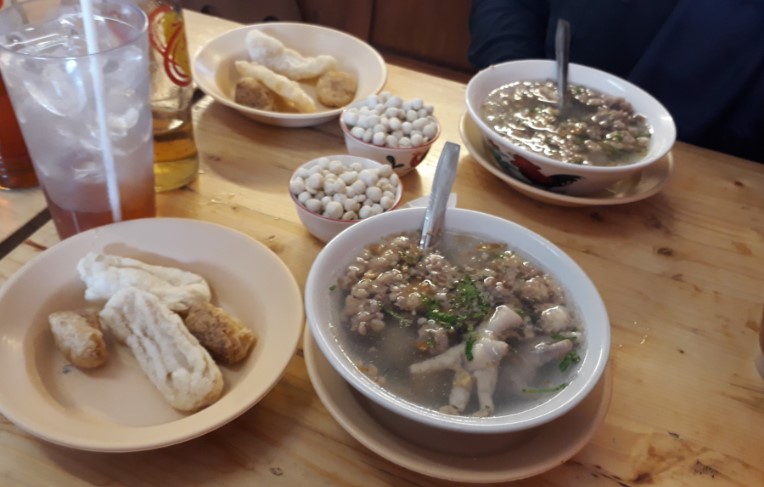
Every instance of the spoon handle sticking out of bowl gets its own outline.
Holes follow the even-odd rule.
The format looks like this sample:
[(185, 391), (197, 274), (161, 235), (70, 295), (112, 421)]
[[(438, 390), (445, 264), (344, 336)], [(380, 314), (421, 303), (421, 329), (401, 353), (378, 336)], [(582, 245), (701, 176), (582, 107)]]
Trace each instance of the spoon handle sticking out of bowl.
[(425, 214), (419, 246), (422, 249), (427, 249), (433, 245), (442, 232), (443, 222), (448, 201), (456, 174), (460, 149), (460, 145), (450, 142), (446, 142), (437, 164), (427, 208)]
[(563, 19), (558, 19), (556, 30), (555, 43), (555, 47), (557, 75), (557, 84), (559, 99), (559, 109), (561, 114), (568, 102), (568, 71), (570, 44), (570, 26), (569, 22)]

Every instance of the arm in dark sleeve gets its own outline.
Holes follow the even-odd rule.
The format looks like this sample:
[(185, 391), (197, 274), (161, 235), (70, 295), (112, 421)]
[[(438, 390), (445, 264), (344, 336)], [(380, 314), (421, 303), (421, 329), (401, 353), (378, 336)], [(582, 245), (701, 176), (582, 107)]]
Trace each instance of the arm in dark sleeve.
[(545, 58), (545, 43), (549, 12), (549, 2), (544, 0), (473, 0), (470, 15), (470, 32), (471, 42), (469, 50), (469, 60), (472, 65), (479, 69), (501, 62), (518, 59)]

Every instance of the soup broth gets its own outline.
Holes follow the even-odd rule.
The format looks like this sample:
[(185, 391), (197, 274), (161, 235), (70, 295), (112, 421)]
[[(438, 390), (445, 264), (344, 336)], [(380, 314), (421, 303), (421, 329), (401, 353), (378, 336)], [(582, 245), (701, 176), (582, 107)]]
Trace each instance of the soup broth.
[[(362, 372), (395, 395), (419, 406), (446, 413), (484, 416), (511, 414), (547, 401), (566, 386), (576, 372), (584, 351), (584, 337), (581, 324), (564, 291), (554, 278), (503, 243), (488, 242), (465, 234), (445, 233), (435, 249), (424, 253), (418, 248), (419, 232), (390, 235), (367, 247), (349, 265), (338, 281), (333, 293), (341, 324), (336, 333), (340, 346)], [(493, 375), (497, 383), (486, 397), (475, 393), (484, 378)]]
[(556, 85), (552, 80), (540, 81), (526, 81), (510, 83), (491, 92), (483, 103), (481, 117), (494, 130), (516, 144), (529, 150), (563, 162), (584, 165), (622, 165), (636, 162), (648, 151), (651, 135), (651, 129), (644, 116), (636, 113), (631, 105), (625, 99), (608, 95), (584, 86), (570, 85), (570, 101), (561, 117), (558, 105), (558, 95)]

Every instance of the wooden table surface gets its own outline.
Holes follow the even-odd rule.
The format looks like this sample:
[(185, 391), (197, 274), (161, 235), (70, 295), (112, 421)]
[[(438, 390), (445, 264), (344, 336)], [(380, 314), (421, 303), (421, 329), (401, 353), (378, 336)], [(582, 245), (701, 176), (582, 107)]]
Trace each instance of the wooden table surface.
[[(675, 172), (665, 190), (651, 198), (627, 205), (575, 208), (552, 206), (522, 196), (491, 175), (463, 150), (455, 187), (459, 206), (502, 216), (536, 231), (562, 248), (588, 273), (602, 295), (611, 318), (612, 340), (609, 368), (615, 381), (609, 414), (588, 445), (566, 463), (539, 476), (516, 482), (524, 486), (630, 486), (634, 485), (737, 486), (764, 485), (764, 382), (753, 366), (764, 297), (764, 166), (677, 142), (673, 152)], [(123, 454), (90, 453), (54, 446), (25, 433), (0, 415), (0, 485), (55, 486), (108, 485), (217, 485), (435, 486), (453, 484), (409, 471), (379, 457), (349, 436), (325, 409), (311, 386), (300, 346), (279, 383), (260, 403), (231, 423), (200, 438), (155, 451)], [(301, 288), (321, 244), (302, 228), (286, 190), (289, 174), (299, 163), (318, 156), (345, 152), (341, 132), (334, 121), (311, 129), (284, 129), (258, 124), (205, 97), (195, 107), (196, 136), (202, 159), (201, 175), (189, 188), (158, 195), (159, 215), (214, 221), (245, 232), (271, 248), (289, 266)], [(428, 193), (437, 157), (445, 141), (459, 142), (458, 121), (464, 111), (464, 85), (391, 65), (386, 89), (406, 98), (421, 96), (434, 105), (444, 132), (418, 171), (404, 177), (404, 202)], [(31, 259), (58, 241), (50, 222), (0, 261), (0, 284)], [(3, 211), (2, 235), (40, 212), (39, 192), (23, 197), (0, 197)], [(192, 51), (208, 37), (237, 25), (187, 11), (186, 15)]]

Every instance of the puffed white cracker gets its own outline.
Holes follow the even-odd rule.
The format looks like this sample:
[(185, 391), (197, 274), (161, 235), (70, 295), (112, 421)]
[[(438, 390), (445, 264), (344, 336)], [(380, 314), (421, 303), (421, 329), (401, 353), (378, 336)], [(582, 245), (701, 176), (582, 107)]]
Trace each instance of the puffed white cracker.
[(299, 112), (306, 113), (311, 113), (316, 111), (316, 105), (314, 101), (303, 89), (298, 83), (265, 67), (257, 63), (239, 60), (235, 62), (235, 67), (242, 76), (250, 77), (257, 80), (286, 100), (294, 105)]
[(216, 401), (221, 395), (224, 383), (221, 371), (210, 355), (189, 331), (179, 316), (173, 312), (154, 294), (136, 288), (128, 287), (119, 291), (109, 299), (99, 315), (102, 325), (107, 329), (122, 343), (128, 346), (144, 372), (173, 408), (183, 411), (195, 411)]
[(106, 301), (123, 288), (134, 287), (151, 292), (173, 311), (186, 312), (196, 301), (211, 301), (211, 292), (208, 284), (203, 277), (191, 272), (175, 268), (147, 264), (133, 258), (90, 252), (78, 262), (77, 269), (81, 279), (86, 284), (85, 299), (89, 301)]
[(301, 80), (314, 78), (333, 68), (336, 64), (336, 60), (333, 56), (324, 54), (313, 57), (305, 56), (292, 49), (285, 47), (280, 40), (256, 29), (248, 32), (246, 36), (245, 41), (251, 61), (262, 65), (279, 74), (283, 75), (292, 80)]

